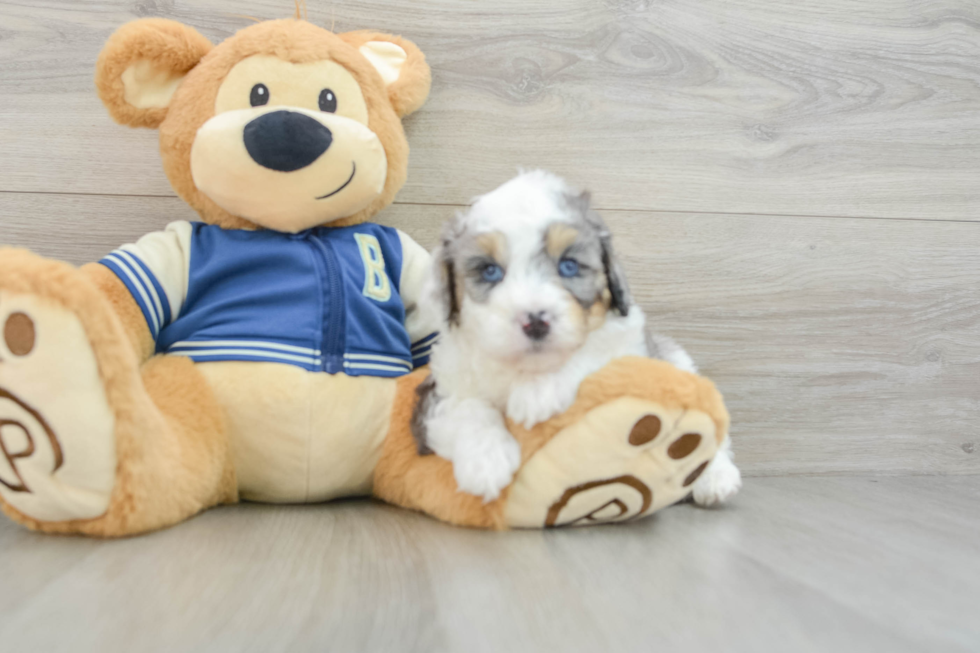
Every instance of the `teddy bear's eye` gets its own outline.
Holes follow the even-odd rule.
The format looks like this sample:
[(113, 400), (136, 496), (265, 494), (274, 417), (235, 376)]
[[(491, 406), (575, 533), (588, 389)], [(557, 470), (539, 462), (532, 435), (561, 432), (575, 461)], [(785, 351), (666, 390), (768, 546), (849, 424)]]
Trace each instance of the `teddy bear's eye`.
[(337, 98), (331, 89), (325, 88), (319, 93), (319, 107), (321, 111), (333, 113), (337, 110)]
[(252, 107), (261, 106), (267, 104), (270, 96), (268, 88), (263, 83), (258, 83), (253, 86), (250, 93), (250, 103)]

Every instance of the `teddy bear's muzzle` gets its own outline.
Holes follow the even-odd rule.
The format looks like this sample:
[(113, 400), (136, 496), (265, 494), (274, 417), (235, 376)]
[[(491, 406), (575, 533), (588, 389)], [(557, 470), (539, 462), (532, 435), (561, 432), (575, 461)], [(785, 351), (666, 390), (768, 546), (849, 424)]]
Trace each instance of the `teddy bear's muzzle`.
[(387, 173), (387, 155), (378, 137), (366, 124), (343, 116), (291, 106), (277, 106), (228, 111), (217, 114), (198, 129), (191, 150), (190, 162), (193, 181), (199, 190), (230, 214), (242, 217), (264, 228), (293, 233), (348, 217), (365, 208), (383, 192)]

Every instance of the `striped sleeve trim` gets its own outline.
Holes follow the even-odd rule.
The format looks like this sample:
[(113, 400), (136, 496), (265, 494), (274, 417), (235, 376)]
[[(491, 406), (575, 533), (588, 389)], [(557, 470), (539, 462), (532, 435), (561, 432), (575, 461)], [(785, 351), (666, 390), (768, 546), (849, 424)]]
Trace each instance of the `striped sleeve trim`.
[(157, 278), (141, 260), (132, 254), (123, 250), (116, 250), (104, 258), (100, 262), (114, 272), (126, 286), (139, 306), (155, 340), (163, 328), (171, 322), (171, 308), (167, 296)]
[(410, 345), (413, 353), (424, 348), (430, 348), (433, 343), (439, 338), (439, 332), (434, 332)]
[(413, 344), (411, 350), (413, 367), (417, 368), (428, 364), (429, 362), (433, 347), (438, 340), (439, 332), (435, 332)]
[(413, 362), (414, 362), (421, 358), (431, 356), (432, 346), (430, 346), (419, 350), (412, 353)]
[(434, 344), (438, 341), (439, 333), (435, 332), (412, 344), (411, 349), (413, 367), (417, 368), (428, 364)]

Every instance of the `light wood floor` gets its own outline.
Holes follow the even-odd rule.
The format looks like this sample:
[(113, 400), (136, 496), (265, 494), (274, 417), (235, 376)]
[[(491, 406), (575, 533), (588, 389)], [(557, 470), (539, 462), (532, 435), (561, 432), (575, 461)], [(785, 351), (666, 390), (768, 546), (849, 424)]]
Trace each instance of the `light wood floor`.
[[(430, 245), (442, 220), (522, 167), (547, 167), (590, 189), (614, 232), (635, 292), (658, 329), (679, 339), (727, 396), (746, 488), (732, 508), (716, 512), (679, 506), (644, 524), (584, 532), (488, 534), (450, 529), (414, 515), (361, 502), (307, 508), (242, 507), (219, 510), (164, 533), (115, 544), (39, 537), (0, 521), (0, 650), (242, 650), (656, 650), (980, 650), (975, 606), (980, 598), (980, 165), (980, 4), (974, 0), (496, 0), (492, 3), (461, 0), (308, 1), (310, 19), (340, 31), (370, 27), (404, 34), (424, 49), (435, 74), (430, 102), (406, 123), (412, 152), (408, 184), (382, 218)], [(236, 15), (276, 18), (292, 14), (292, 0), (0, 0), (0, 241), (80, 263), (192, 213), (172, 192), (161, 170), (155, 132), (119, 128), (108, 119), (93, 90), (92, 71), (100, 46), (116, 26), (141, 15), (183, 19), (217, 42), (249, 23)]]
[(36, 535), (0, 522), (0, 640), (3, 651), (167, 651), (246, 651), (260, 653), (310, 651), (476, 652), (609, 651), (841, 652), (977, 651), (980, 633), (976, 610), (980, 579), (980, 476), (850, 477), (754, 478), (730, 507), (708, 511), (684, 504), (627, 527), (499, 533), (472, 531), (446, 526), (419, 515), (365, 501), (286, 507), (248, 505), (212, 511), (168, 531), (126, 541), (104, 542)]

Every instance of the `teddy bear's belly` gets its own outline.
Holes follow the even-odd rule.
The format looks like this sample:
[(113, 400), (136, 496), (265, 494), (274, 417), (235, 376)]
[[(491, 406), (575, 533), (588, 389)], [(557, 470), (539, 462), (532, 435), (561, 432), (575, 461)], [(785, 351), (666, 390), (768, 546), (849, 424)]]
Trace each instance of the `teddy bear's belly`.
[(241, 499), (268, 502), (318, 502), (341, 496), (370, 493), (374, 471), (388, 428), (392, 403), (395, 395), (396, 379), (365, 376), (356, 377), (307, 371), (293, 365), (236, 361), (199, 363), (198, 367), (209, 381), (221, 405), (225, 407)]

